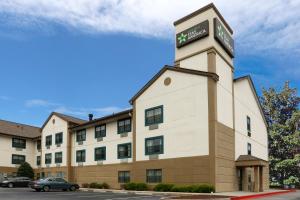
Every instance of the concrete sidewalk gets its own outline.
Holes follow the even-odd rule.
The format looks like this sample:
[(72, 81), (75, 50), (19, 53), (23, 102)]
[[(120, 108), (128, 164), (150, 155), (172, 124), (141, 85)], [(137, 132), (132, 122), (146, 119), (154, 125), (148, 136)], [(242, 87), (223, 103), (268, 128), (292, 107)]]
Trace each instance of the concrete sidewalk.
[[(239, 191), (231, 192), (211, 193), (212, 194), (206, 193), (191, 193), (171, 192), (165, 192), (145, 191), (132, 191), (124, 190), (104, 189), (100, 189), (84, 188), (80, 188), (80, 191), (93, 192), (100, 192), (104, 193), (108, 192), (112, 193), (133, 194), (141, 195), (158, 196), (162, 196), (160, 195), (167, 196), (161, 199), (170, 199), (181, 196), (208, 196), (212, 199), (214, 199), (214, 197), (219, 200), (228, 200), (232, 197), (238, 197), (258, 195), (269, 194), (269, 193), (286, 192), (286, 190), (269, 190), (262, 192), (257, 193), (253, 192), (247, 192)], [(218, 196), (228, 196), (229, 198), (218, 198)]]

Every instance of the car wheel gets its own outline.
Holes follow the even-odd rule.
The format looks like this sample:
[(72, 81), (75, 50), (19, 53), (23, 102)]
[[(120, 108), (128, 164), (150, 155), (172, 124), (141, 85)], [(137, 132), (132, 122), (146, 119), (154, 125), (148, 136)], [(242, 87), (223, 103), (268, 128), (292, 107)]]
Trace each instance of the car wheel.
[(75, 186), (71, 186), (69, 190), (71, 191), (75, 191), (76, 189), (76, 187)]
[(48, 186), (44, 186), (43, 189), (44, 192), (49, 192), (50, 191), (50, 187)]
[(13, 183), (8, 183), (8, 187), (11, 188), (15, 187), (14, 186)]

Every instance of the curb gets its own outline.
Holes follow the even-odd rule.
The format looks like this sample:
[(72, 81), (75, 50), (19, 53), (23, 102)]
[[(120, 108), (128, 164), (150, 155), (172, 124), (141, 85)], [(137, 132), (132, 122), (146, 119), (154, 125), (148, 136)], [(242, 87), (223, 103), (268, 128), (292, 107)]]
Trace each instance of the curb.
[(234, 200), (240, 200), (251, 199), (263, 197), (277, 195), (293, 192), (296, 192), (296, 188), (294, 191), (294, 189), (292, 190), (279, 191), (266, 193), (258, 194), (250, 195), (242, 196), (232, 197), (229, 199)]

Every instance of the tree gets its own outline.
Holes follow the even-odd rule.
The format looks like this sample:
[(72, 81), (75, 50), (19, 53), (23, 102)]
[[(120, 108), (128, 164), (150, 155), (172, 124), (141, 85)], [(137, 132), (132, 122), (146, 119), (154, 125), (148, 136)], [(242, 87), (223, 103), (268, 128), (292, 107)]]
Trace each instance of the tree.
[(33, 179), (34, 177), (34, 172), (30, 164), (26, 162), (23, 162), (18, 169), (17, 174), (17, 176), (26, 177)]
[(281, 90), (277, 92), (275, 88), (263, 89), (263, 94), (261, 98), (261, 102), (268, 125), (269, 152), (270, 170), (270, 179), (271, 183), (277, 183), (282, 185), (284, 180), (285, 180), (292, 176), (300, 177), (300, 115), (299, 106), (300, 98), (297, 94), (297, 88), (290, 88), (289, 84), (287, 81)]

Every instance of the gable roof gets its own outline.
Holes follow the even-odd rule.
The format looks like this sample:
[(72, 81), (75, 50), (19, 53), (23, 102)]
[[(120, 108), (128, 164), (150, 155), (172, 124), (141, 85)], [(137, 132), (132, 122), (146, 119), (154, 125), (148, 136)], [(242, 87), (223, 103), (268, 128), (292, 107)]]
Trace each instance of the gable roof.
[(79, 125), (75, 126), (71, 128), (73, 131), (78, 130), (85, 128), (93, 127), (94, 126), (99, 125), (120, 119), (128, 117), (130, 117), (132, 113), (133, 109), (130, 109), (126, 110), (116, 113), (99, 118), (89, 121), (86, 122)]
[(244, 76), (234, 79), (234, 82), (242, 81), (243, 80), (247, 80), (249, 83), (251, 89), (255, 97), (255, 99), (259, 108), (261, 114), (263, 119), (266, 126), (267, 128), (268, 126), (268, 124), (265, 117), (260, 101), (256, 90), (254, 84), (250, 75), (245, 75), (247, 76)]
[(214, 73), (201, 71), (197, 70), (188, 69), (184, 68), (176, 67), (165, 65), (151, 80), (139, 90), (130, 100), (130, 104), (134, 104), (132, 103), (145, 91), (160, 77), (163, 73), (169, 70), (169, 71), (173, 71), (177, 72), (190, 74), (204, 76), (211, 78), (216, 81), (220, 80), (218, 75)]
[(40, 128), (38, 127), (32, 126), (14, 122), (4, 120), (0, 120), (0, 134), (6, 135), (17, 136), (27, 138), (36, 138), (40, 136), (41, 134)]
[(86, 122), (86, 120), (84, 120), (71, 116), (56, 112), (52, 112), (46, 120), (42, 126), (41, 129), (43, 129), (46, 125), (53, 115), (55, 115), (60, 118), (68, 122), (70, 122), (76, 124), (81, 124)]

